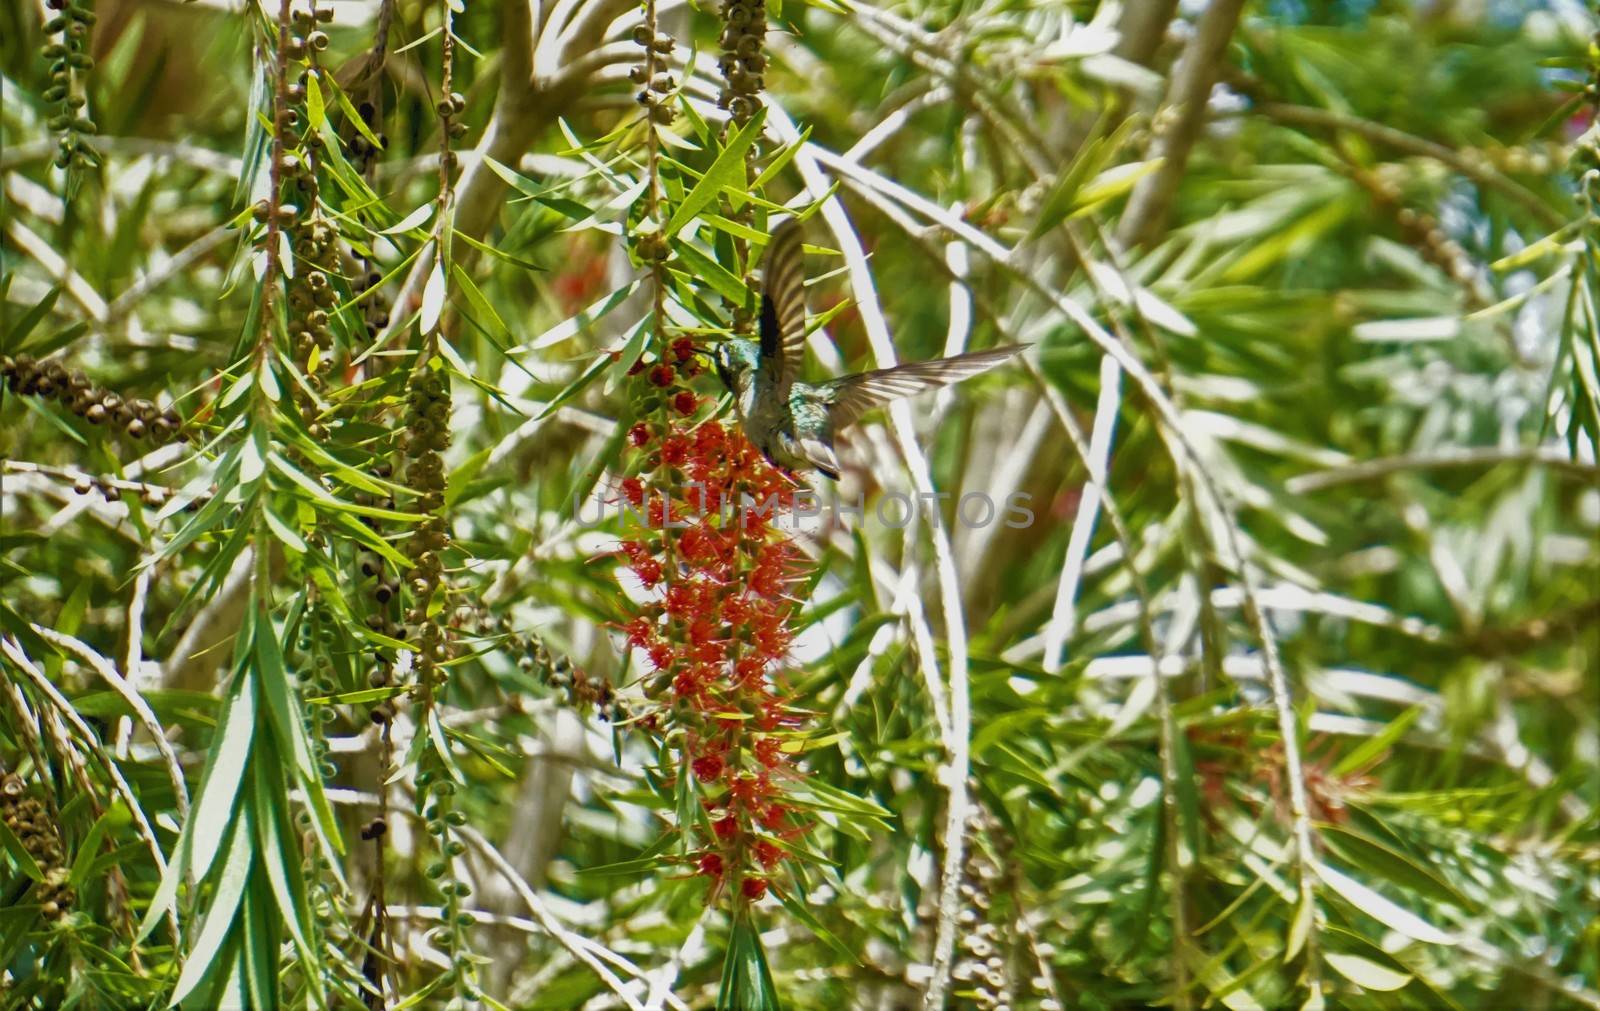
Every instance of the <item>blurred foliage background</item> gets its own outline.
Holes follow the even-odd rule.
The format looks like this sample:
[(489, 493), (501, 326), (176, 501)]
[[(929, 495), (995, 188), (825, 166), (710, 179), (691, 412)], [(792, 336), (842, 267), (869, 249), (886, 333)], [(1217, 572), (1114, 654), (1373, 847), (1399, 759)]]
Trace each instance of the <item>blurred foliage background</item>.
[[(1600, 1008), (1600, 466), (1600, 166), (1593, 11), (1574, 2), (778, 0), (323, 0), (315, 6), (211, 0), (29, 0), (0, 9), (5, 391), (0, 397), (0, 1007), (758, 1008)], [(683, 855), (705, 813), (687, 801), (689, 745), (645, 723), (674, 709), (620, 629), (650, 599), (614, 559), (628, 520), (596, 511), (638, 467), (624, 447), (642, 405), (626, 367), (684, 333), (706, 344), (748, 327), (762, 236), (782, 205), (807, 213), (815, 378), (1022, 340), (1026, 361), (871, 419), (843, 439), (839, 500), (866, 510), (805, 520), (792, 539), (808, 559), (777, 689), (797, 714), (780, 779), (801, 816), (770, 894), (720, 888)], [(1030, 496), (1031, 526), (961, 523), (962, 495)], [(935, 488), (948, 496), (900, 527), (876, 511)], [(710, 376), (687, 381), (710, 415), (719, 390)]]

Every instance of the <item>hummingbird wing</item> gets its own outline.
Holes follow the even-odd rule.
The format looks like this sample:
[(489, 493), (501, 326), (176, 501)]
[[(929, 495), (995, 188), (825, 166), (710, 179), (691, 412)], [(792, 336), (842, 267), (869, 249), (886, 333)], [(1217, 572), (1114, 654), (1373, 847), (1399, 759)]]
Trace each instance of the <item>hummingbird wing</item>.
[(1025, 349), (1029, 345), (1013, 344), (992, 349), (922, 362), (911, 363), (839, 378), (825, 385), (831, 393), (831, 410), (832, 428), (836, 432), (853, 423), (868, 411), (891, 401), (956, 383), (990, 370)]
[(762, 365), (778, 378), (778, 392), (785, 394), (800, 371), (804, 356), (806, 308), (804, 292), (805, 276), (801, 225), (795, 218), (785, 220), (772, 234), (763, 259), (762, 299), (759, 324)]

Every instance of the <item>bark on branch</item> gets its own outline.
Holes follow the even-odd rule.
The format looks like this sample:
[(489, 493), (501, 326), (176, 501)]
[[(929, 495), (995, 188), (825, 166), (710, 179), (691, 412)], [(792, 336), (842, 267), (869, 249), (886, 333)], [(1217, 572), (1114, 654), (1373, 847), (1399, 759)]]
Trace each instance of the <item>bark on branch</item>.
[(1155, 123), (1156, 132), (1149, 155), (1160, 160), (1160, 166), (1136, 186), (1121, 221), (1116, 238), (1125, 247), (1150, 243), (1162, 234), (1190, 154), (1203, 129), (1210, 92), (1219, 78), (1224, 53), (1241, 15), (1245, 0), (1213, 0), (1204, 12), (1175, 69)]

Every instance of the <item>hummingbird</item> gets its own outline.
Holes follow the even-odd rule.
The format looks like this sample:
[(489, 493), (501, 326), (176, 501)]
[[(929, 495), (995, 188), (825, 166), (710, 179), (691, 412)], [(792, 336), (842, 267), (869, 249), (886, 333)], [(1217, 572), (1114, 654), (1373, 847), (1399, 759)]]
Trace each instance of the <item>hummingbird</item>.
[(844, 376), (817, 385), (799, 381), (806, 338), (805, 279), (801, 225), (790, 217), (773, 231), (764, 255), (758, 342), (737, 337), (719, 343), (713, 356), (717, 374), (730, 395), (746, 436), (773, 465), (792, 472), (814, 469), (836, 481), (841, 468), (835, 451), (836, 436), (870, 410), (891, 401), (960, 382), (998, 366), (1027, 347), (1019, 344)]

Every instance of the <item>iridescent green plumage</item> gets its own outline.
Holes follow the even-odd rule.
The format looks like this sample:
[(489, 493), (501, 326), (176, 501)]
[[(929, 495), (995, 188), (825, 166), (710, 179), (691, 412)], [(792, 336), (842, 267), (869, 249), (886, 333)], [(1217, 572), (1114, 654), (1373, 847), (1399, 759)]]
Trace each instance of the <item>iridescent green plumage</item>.
[(714, 358), (719, 376), (731, 394), (746, 435), (773, 464), (794, 471), (815, 468), (832, 479), (838, 478), (839, 464), (833, 447), (837, 434), (874, 407), (975, 376), (998, 365), (1023, 349), (1021, 344), (846, 376), (819, 385), (798, 381), (806, 340), (803, 257), (800, 225), (791, 218), (773, 232), (764, 259), (759, 342), (736, 338), (719, 344)]

